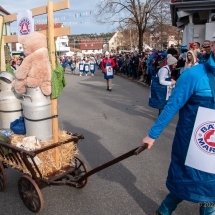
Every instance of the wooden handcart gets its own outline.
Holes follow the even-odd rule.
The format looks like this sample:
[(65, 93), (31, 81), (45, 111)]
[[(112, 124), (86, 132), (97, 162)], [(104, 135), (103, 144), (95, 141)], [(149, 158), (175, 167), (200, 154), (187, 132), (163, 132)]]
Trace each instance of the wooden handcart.
[[(130, 151), (88, 172), (87, 166), (85, 164), (82, 159), (76, 156), (74, 158), (73, 165), (64, 166), (64, 167), (57, 171), (52, 173), (45, 177), (43, 177), (39, 169), (38, 165), (34, 162), (34, 157), (41, 153), (55, 148), (73, 141), (77, 144), (79, 139), (84, 139), (83, 135), (74, 135), (66, 141), (55, 143), (37, 150), (31, 151), (27, 151), (17, 147), (4, 142), (0, 141), (0, 154), (4, 159), (4, 161), (0, 161), (0, 191), (4, 191), (6, 187), (7, 182), (7, 178), (5, 168), (9, 167), (8, 163), (15, 163), (18, 165), (23, 166), (23, 169), (27, 168), (30, 174), (24, 174), (19, 178), (18, 183), (18, 188), (21, 199), (29, 210), (35, 213), (39, 212), (43, 209), (44, 201), (42, 196), (41, 189), (53, 185), (66, 185), (71, 186), (77, 188), (83, 188), (88, 182), (89, 176), (90, 176), (133, 155), (137, 155), (147, 147), (145, 146), (141, 146)], [(3, 149), (11, 150), (6, 156)]]
[[(89, 176), (102, 170), (133, 155), (136, 155), (147, 147), (144, 146), (138, 147), (113, 160), (106, 163), (88, 172), (86, 165), (81, 159), (75, 156), (70, 164), (61, 166), (60, 163), (60, 147), (61, 147), (74, 141), (76, 145), (79, 140), (84, 138), (83, 136), (71, 135), (67, 140), (59, 142), (58, 135), (58, 122), (57, 118), (53, 118), (52, 124), (53, 130), (53, 144), (48, 145), (36, 150), (28, 151), (9, 144), (5, 142), (0, 141), (0, 191), (2, 191), (6, 188), (7, 180), (5, 168), (9, 167), (16, 168), (16, 166), (23, 167), (17, 169), (24, 173), (18, 181), (18, 188), (20, 196), (22, 200), (28, 209), (35, 213), (37, 213), (43, 209), (44, 201), (41, 193), (41, 189), (52, 185), (68, 185), (77, 188), (82, 188), (87, 184)], [(47, 36), (50, 43), (50, 49), (52, 62), (57, 62), (56, 61), (55, 54), (55, 43), (54, 39), (59, 36), (70, 35), (70, 28), (68, 27), (54, 29), (54, 19), (53, 12), (69, 8), (69, 0), (62, 0), (64, 1), (54, 3), (48, 1), (48, 5), (32, 9), (32, 15), (36, 16), (48, 13), (48, 29), (39, 32)], [(50, 150), (54, 150), (54, 158), (56, 170), (44, 176), (35, 161), (35, 157), (44, 152), (50, 152)], [(17, 35), (3, 35), (2, 40), (2, 46), (0, 51), (1, 55), (0, 64), (0, 71), (5, 71), (6, 65), (5, 66), (4, 44), (18, 41)], [(3, 26), (16, 20), (17, 14), (12, 14), (4, 17), (0, 16), (0, 36)], [(52, 99), (52, 115), (57, 117), (57, 99)], [(55, 64), (53, 63), (53, 69), (55, 69)], [(5, 153), (6, 150), (9, 153)]]

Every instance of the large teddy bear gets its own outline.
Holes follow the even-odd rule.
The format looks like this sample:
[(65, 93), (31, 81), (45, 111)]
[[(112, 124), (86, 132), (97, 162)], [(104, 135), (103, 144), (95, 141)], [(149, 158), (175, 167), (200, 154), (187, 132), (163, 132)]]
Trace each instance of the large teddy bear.
[(21, 65), (22, 66), (19, 66), (15, 74), (17, 80), (13, 81), (12, 85), (15, 89), (17, 93), (21, 94), (25, 92), (26, 92), (26, 87), (30, 87), (34, 88), (36, 87), (40, 87), (44, 95), (50, 95), (51, 93), (51, 69), (48, 52), (47, 45), (47, 41), (46, 37), (42, 34), (37, 32), (34, 32), (24, 36), (19, 37), (19, 43), (23, 44), (23, 49), (26, 56), (23, 61)]

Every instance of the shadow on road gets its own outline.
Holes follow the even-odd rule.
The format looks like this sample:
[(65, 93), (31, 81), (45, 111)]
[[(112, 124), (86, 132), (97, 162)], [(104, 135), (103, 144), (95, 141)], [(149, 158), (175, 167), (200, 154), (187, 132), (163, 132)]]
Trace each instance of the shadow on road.
[[(122, 163), (119, 163), (114, 165), (109, 168), (97, 173), (98, 176), (103, 179), (119, 183), (127, 192), (134, 200), (145, 213), (146, 214), (153, 214), (156, 208), (158, 208), (158, 204), (144, 194), (135, 186), (136, 178)], [(79, 133), (84, 135), (87, 140), (88, 136), (92, 141), (88, 142), (91, 144), (79, 144), (79, 150), (84, 157), (83, 159), (86, 160), (91, 167), (94, 168), (115, 158), (99, 141), (100, 137), (97, 135), (81, 128), (78, 128), (66, 121), (63, 121), (63, 124), (67, 130)]]
[[(119, 88), (113, 89), (112, 93), (105, 90), (105, 84), (104, 87), (95, 85), (93, 84), (80, 82), (79, 84), (84, 86), (87, 87), (86, 93), (89, 93), (90, 89), (95, 95), (95, 96), (99, 98), (106, 105), (110, 107), (121, 111), (126, 113), (127, 114), (134, 115), (140, 117), (146, 118), (153, 121), (153, 122), (156, 121), (158, 112), (157, 108), (152, 110), (157, 113), (155, 115), (149, 107), (149, 106), (144, 104), (144, 103), (134, 99), (134, 101), (128, 99), (129, 97), (124, 96), (123, 89)], [(175, 129), (175, 126), (169, 124), (170, 129)], [(87, 83), (87, 80), (83, 80), (86, 81)]]

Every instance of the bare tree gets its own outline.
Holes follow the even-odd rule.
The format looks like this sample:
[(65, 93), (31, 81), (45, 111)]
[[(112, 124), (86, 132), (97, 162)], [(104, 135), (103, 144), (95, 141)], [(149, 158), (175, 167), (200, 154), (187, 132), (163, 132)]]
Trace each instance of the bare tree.
[(138, 34), (138, 45), (139, 51), (143, 51), (143, 34), (146, 30), (148, 25), (150, 22), (151, 16), (158, 5), (161, 1), (162, 0), (145, 0), (144, 2), (140, 0), (101, 0), (99, 4), (98, 5), (98, 13), (96, 16), (98, 22), (101, 23), (117, 24), (125, 27), (127, 25), (132, 24), (137, 28)]
[(151, 25), (148, 26), (150, 33), (156, 41), (157, 42), (157, 46), (162, 49), (164, 48), (164, 42), (166, 42), (170, 36), (175, 37), (171, 39), (173, 40), (177, 40), (177, 45), (181, 45), (179, 44), (180, 40), (180, 34), (181, 33), (177, 32), (176, 27), (175, 27), (171, 25), (170, 6), (169, 7), (170, 1), (168, 0), (162, 0), (158, 5), (151, 16)]

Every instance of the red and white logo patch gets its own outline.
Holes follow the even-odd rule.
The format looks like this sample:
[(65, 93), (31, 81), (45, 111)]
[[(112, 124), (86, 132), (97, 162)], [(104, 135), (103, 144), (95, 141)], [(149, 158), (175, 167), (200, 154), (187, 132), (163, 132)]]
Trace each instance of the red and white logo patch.
[(30, 33), (31, 29), (31, 23), (29, 19), (25, 17), (21, 19), (19, 23), (19, 31), (20, 35), (26, 35)]
[(215, 122), (208, 122), (201, 124), (195, 131), (194, 135), (194, 139), (197, 146), (204, 152), (208, 154), (215, 155)]

